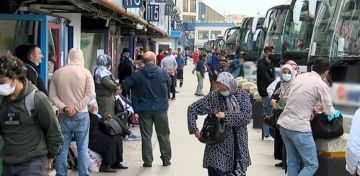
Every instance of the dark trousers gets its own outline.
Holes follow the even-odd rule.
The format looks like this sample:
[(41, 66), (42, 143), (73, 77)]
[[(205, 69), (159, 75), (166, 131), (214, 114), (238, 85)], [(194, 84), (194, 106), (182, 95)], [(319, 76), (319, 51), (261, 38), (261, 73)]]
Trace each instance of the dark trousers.
[(228, 172), (223, 172), (217, 169), (216, 169), (209, 167), (208, 170), (208, 176), (230, 176), (230, 173)]
[(161, 156), (160, 158), (163, 160), (167, 160), (170, 161), (171, 159), (171, 151), (170, 136), (170, 132), (167, 112), (158, 112), (154, 113), (139, 113), (140, 121), (140, 129), (142, 141), (142, 158), (145, 164), (151, 164), (153, 161), (152, 144), (151, 140), (153, 129), (153, 124), (155, 125), (155, 129), (157, 136), (157, 137), (159, 144)]
[(8, 164), (4, 162), (3, 167), (3, 171), (2, 175), (5, 176), (15, 176), (13, 175), (20, 176), (47, 176), (48, 174), (48, 161), (47, 157), (40, 157), (32, 159), (29, 161), (24, 163), (18, 164)]
[[(171, 84), (170, 89), (168, 95), (169, 99), (170, 98), (175, 98), (176, 91), (175, 86), (176, 88), (176, 76), (170, 75), (171, 80)], [(171, 94), (174, 96), (170, 97), (170, 93), (173, 93)]]
[(122, 95), (127, 98), (130, 99), (131, 99), (131, 91), (129, 90), (125, 90), (123, 89), (121, 93), (121, 95)]

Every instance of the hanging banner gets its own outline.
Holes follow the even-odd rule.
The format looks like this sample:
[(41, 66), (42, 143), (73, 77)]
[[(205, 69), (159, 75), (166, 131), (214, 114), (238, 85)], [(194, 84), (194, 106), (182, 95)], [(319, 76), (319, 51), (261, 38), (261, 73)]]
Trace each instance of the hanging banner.
[(159, 5), (148, 5), (147, 10), (147, 21), (152, 22), (159, 22), (159, 18), (160, 10)]
[(124, 8), (138, 8), (142, 7), (142, 0), (123, 0), (123, 4), (122, 4)]

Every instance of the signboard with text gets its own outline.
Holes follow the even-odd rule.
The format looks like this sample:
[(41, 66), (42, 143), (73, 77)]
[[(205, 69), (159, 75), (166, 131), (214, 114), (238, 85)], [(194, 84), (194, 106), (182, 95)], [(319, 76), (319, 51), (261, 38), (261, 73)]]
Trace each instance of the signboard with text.
[(165, 0), (155, 0), (156, 3), (165, 3)]
[(142, 0), (123, 0), (123, 7), (126, 8), (137, 8), (142, 7)]
[(168, 16), (172, 15), (173, 9), (174, 6), (172, 5), (166, 5), (165, 8), (165, 15), (169, 15)]
[(152, 5), (148, 5), (147, 10), (147, 21), (152, 22), (159, 22), (160, 12), (160, 10), (159, 5), (154, 5), (150, 4)]

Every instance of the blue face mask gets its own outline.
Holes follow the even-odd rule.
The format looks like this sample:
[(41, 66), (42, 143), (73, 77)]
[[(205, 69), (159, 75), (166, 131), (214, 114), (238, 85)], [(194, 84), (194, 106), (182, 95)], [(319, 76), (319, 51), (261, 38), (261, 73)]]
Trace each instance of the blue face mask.
[(292, 79), (292, 75), (290, 74), (282, 74), (282, 79), (287, 82), (291, 80)]

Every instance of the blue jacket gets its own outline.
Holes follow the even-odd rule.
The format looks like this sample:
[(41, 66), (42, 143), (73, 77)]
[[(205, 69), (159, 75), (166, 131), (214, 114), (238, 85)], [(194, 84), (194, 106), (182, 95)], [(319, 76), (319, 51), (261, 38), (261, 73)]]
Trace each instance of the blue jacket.
[(210, 65), (210, 69), (212, 73), (214, 73), (216, 69), (217, 70), (218, 70), (220, 65), (220, 57), (217, 53), (213, 53), (210, 59), (211, 60)]
[(134, 73), (129, 77), (123, 81), (122, 88), (126, 90), (132, 89), (132, 97), (131, 97), (133, 108), (136, 113), (159, 112), (163, 112), (167, 111), (169, 106), (168, 99), (168, 91), (171, 84), (171, 80), (166, 70), (160, 68), (153, 64), (145, 64), (144, 68)]
[(244, 69), (242, 64), (240, 64), (239, 59), (234, 59), (230, 64), (229, 69), (228, 67), (228, 72), (232, 74), (235, 78), (242, 76), (243, 78), (244, 74)]
[(178, 56), (177, 58), (176, 56), (176, 61), (178, 66), (177, 69), (180, 70), (184, 68), (185, 62), (184, 58), (182, 56)]

